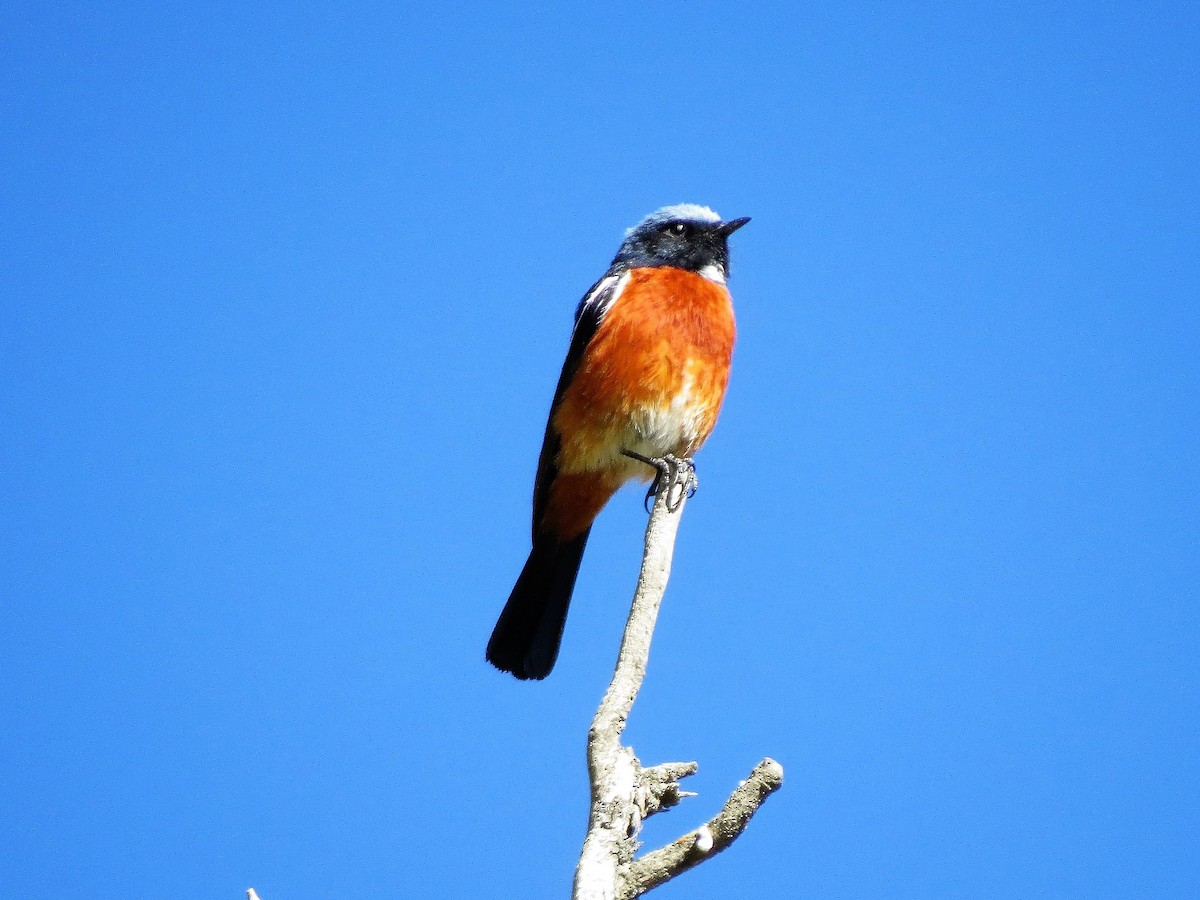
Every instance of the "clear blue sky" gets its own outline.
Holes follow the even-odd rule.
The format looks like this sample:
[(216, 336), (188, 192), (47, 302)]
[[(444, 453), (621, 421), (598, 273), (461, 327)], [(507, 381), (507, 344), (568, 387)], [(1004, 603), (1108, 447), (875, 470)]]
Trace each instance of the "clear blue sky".
[(717, 433), (700, 454), (701, 492), (688, 508), (646, 687), (627, 734), (644, 761), (699, 759), (698, 798), (649, 824), (656, 845), (706, 819), (762, 755), (782, 761), (788, 779), (733, 850), (657, 893), (668, 897), (1196, 897), (1200, 813), (1200, 246), (1200, 7), (1193, 3), (883, 4), (490, 4), (419, 13), (401, 4), (213, 4), (183, 11), (156, 4), (4, 4), (0, 60), (0, 896), (235, 899), (250, 884), (264, 897), (565, 897), (586, 822), (585, 729), (608, 677), (640, 554), (641, 492), (620, 493), (592, 533), (558, 669), (545, 684), (519, 684), (483, 664), (483, 644), (528, 550), (529, 493), (546, 412), (579, 296), (605, 268), (626, 226), (664, 203), (696, 202), (755, 220), (734, 238), (732, 286), (741, 327), (732, 385)]

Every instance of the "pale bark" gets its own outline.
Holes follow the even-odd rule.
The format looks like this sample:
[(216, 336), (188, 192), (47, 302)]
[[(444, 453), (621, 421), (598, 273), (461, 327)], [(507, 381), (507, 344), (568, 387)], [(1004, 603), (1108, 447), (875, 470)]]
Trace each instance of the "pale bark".
[(697, 771), (697, 763), (670, 763), (644, 768), (631, 749), (621, 744), (621, 736), (645, 675), (652, 635), (670, 571), (675, 539), (692, 477), (690, 467), (672, 466), (651, 512), (647, 528), (642, 567), (613, 677), (589, 729), (587, 756), (591, 793), (589, 824), (574, 882), (573, 900), (630, 900), (665, 882), (729, 846), (739, 836), (765, 799), (782, 785), (783, 767), (765, 758), (731, 794), (721, 811), (704, 825), (661, 848), (635, 859), (642, 820), (694, 794), (680, 789), (679, 780)]

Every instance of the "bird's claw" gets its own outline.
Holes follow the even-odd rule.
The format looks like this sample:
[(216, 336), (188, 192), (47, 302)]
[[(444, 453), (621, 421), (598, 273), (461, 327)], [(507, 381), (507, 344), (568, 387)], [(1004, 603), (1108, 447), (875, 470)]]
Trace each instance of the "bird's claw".
[(628, 450), (621, 450), (622, 454), (657, 469), (658, 475), (649, 488), (644, 499), (644, 507), (648, 513), (652, 511), (653, 503), (665, 485), (667, 490), (665, 504), (669, 512), (673, 513), (679, 509), (685, 496), (689, 499), (694, 495), (698, 487), (698, 479), (694, 459), (667, 454), (662, 457), (650, 457)]

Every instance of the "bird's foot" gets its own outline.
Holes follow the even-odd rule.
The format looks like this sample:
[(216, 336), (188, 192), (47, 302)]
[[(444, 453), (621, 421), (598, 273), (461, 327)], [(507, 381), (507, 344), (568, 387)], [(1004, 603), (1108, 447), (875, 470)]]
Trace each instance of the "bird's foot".
[(662, 457), (650, 457), (628, 450), (621, 450), (622, 454), (656, 469), (658, 476), (650, 486), (644, 500), (644, 507), (648, 513), (652, 510), (653, 502), (661, 491), (666, 491), (665, 503), (669, 512), (676, 512), (682, 503), (685, 495), (689, 499), (694, 495), (699, 485), (694, 459), (667, 454)]

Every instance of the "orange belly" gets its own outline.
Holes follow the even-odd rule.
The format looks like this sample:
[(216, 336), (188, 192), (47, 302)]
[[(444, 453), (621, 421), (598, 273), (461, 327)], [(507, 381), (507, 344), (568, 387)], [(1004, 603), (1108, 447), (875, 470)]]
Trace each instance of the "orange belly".
[(558, 475), (550, 492), (544, 522), (564, 537), (583, 531), (620, 485), (631, 479), (649, 480), (654, 472), (645, 465), (620, 454), (623, 448), (656, 458), (668, 454), (689, 458), (699, 449), (714, 428), (726, 390), (735, 335), (731, 298), (724, 287), (694, 273), (671, 267), (631, 269), (629, 280), (603, 318), (553, 416), (551, 425), (562, 439), (557, 460)]

